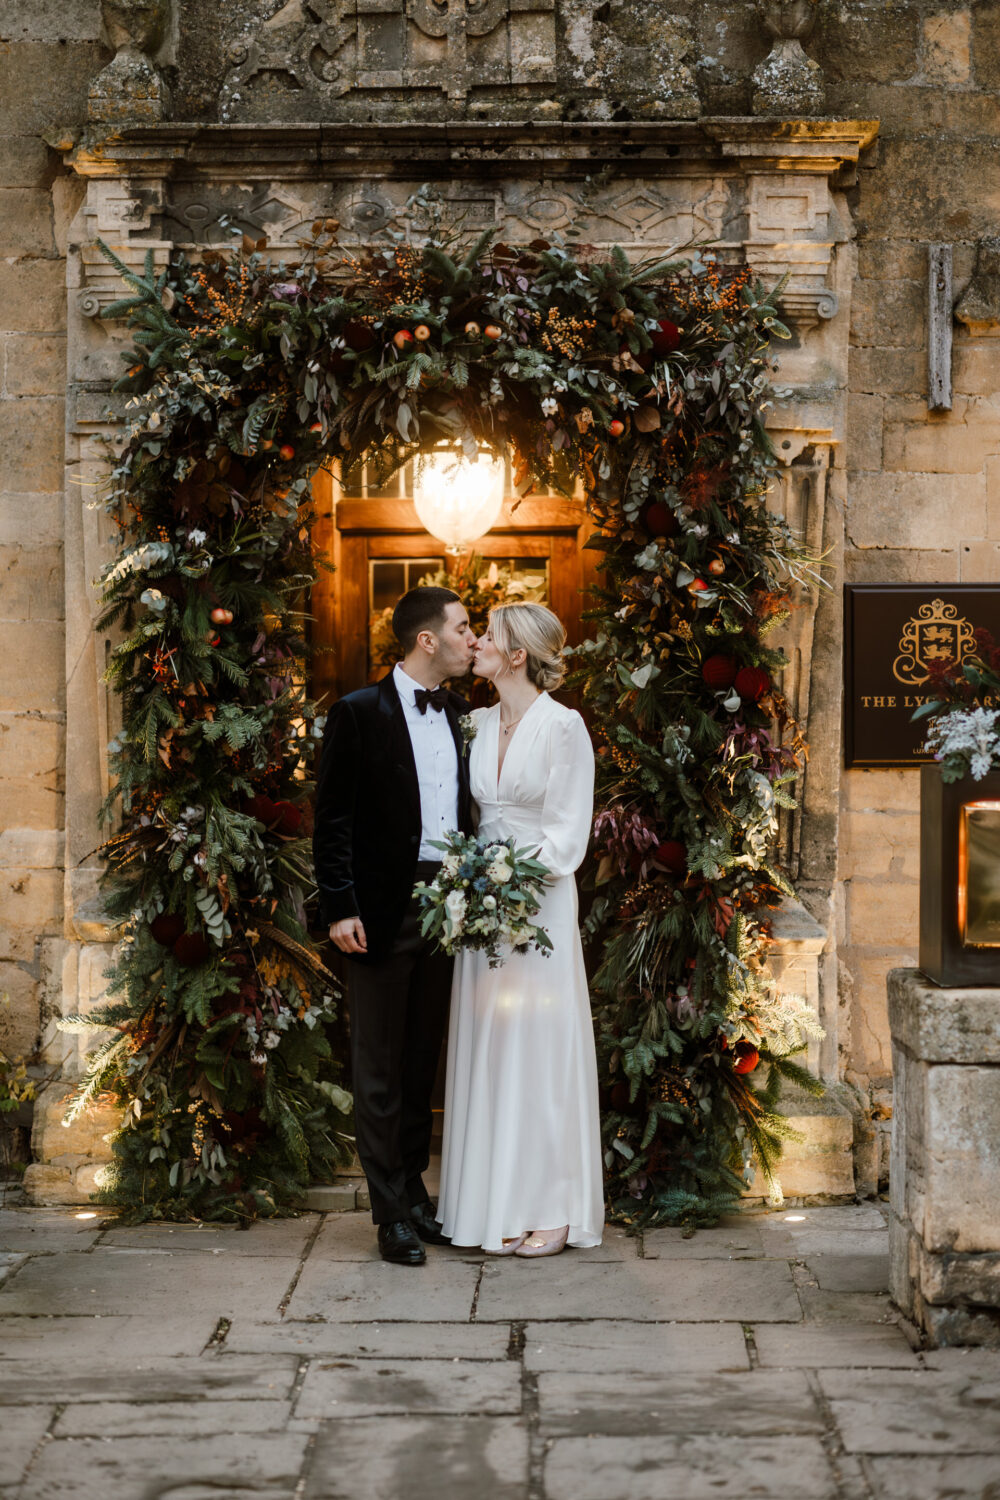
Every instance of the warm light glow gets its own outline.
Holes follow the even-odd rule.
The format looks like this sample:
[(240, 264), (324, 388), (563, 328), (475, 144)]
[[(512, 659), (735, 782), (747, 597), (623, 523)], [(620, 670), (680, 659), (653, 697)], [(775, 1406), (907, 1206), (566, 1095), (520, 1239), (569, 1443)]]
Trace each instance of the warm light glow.
[(89, 1220), (97, 1217), (97, 1213), (93, 1211), (83, 1211), (78, 1213), (74, 1216), (80, 1220)]
[(801, 1214), (789, 1214), (785, 1216), (786, 1222), (800, 1222), (804, 1221), (806, 1216)]
[(498, 519), (504, 499), (506, 468), (503, 460), (483, 451), (472, 461), (451, 448), (430, 450), (419, 455), (415, 465), (414, 501), (418, 516), (427, 531), (454, 551), (460, 551), (488, 532)]

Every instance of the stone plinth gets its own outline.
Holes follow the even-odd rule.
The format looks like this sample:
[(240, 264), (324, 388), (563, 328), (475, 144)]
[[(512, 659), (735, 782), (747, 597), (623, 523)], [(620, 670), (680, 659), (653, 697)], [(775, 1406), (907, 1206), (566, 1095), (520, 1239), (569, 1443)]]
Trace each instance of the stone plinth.
[(896, 969), (887, 976), (895, 1084), (891, 1170), (890, 1287), (894, 1300), (935, 1345), (974, 1344), (1000, 1346), (1000, 987), (949, 989), (938, 987), (916, 970)]

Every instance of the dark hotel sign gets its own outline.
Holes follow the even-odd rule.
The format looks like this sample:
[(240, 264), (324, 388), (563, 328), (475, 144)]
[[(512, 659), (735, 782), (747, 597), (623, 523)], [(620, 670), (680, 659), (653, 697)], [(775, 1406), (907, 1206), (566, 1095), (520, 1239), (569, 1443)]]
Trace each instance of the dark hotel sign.
[(912, 766), (929, 759), (919, 751), (926, 734), (926, 719), (912, 721), (913, 710), (927, 700), (928, 666), (949, 657), (960, 661), (974, 649), (973, 630), (985, 626), (1000, 642), (1000, 585), (950, 584), (854, 584), (845, 586), (845, 703), (847, 767)]

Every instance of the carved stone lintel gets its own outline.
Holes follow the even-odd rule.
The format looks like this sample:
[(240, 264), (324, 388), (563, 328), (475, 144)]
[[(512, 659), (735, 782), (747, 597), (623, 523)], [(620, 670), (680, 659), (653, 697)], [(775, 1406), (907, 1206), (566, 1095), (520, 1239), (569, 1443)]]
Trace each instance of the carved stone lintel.
[(1000, 236), (984, 236), (977, 246), (977, 257), (973, 276), (955, 309), (955, 319), (967, 327), (970, 334), (976, 337), (1000, 337)]
[(94, 122), (125, 123), (158, 121), (164, 119), (169, 106), (169, 90), (152, 57), (163, 42), (170, 16), (170, 0), (102, 0), (102, 13), (107, 36), (116, 53), (114, 59), (91, 83), (88, 99), (88, 118)]
[(825, 102), (823, 76), (819, 65), (802, 51), (802, 39), (809, 35), (814, 25), (818, 0), (758, 0), (758, 11), (763, 26), (774, 40), (770, 54), (753, 72), (754, 92), (752, 102), (753, 113), (758, 115), (807, 116), (822, 113)]

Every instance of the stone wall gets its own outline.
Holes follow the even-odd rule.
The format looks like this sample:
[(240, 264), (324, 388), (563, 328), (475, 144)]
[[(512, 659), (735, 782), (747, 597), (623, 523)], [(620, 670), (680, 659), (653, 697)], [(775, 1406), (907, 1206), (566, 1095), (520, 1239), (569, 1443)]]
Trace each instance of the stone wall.
[[(822, 674), (813, 686), (815, 719), (834, 737), (839, 697), (839, 573), (854, 581), (995, 579), (1000, 545), (1000, 346), (988, 321), (955, 326), (953, 409), (931, 415), (926, 402), (926, 245), (953, 244), (956, 297), (968, 284), (981, 236), (996, 232), (1000, 0), (964, 5), (931, 0), (823, 0), (804, 52), (820, 64), (827, 115), (880, 121), (879, 140), (837, 185), (844, 198), (842, 263), (853, 264), (847, 442), (834, 443), (825, 541), (838, 574), (820, 615)], [(11, 1002), (0, 1014), (0, 1048), (28, 1049), (47, 1027), (47, 987), (61, 992), (71, 933), (63, 931), (63, 869), (88, 851), (78, 841), (66, 860), (62, 803), (64, 776), (93, 778), (93, 746), (65, 752), (64, 701), (80, 671), (79, 628), (66, 649), (62, 546), (77, 547), (83, 494), (70, 472), (63, 497), (65, 238), (85, 185), (64, 166), (61, 151), (86, 129), (88, 90), (115, 54), (103, 25), (141, 7), (92, 0), (5, 0), (0, 9), (0, 290), (2, 480), (0, 484), (0, 990)], [(513, 0), (475, 0), (468, 28), (452, 25), (433, 1), (351, 0), (350, 4), (270, 0), (158, 0), (157, 102), (175, 120), (497, 119), (666, 121), (752, 113), (771, 39), (752, 0)], [(885, 971), (915, 957), (917, 772), (835, 772), (814, 775), (800, 846), (803, 901), (826, 926), (831, 899), (838, 909), (823, 981), (840, 988), (841, 1016), (827, 1073), (839, 1071), (883, 1120), (891, 1113), (891, 1061), (885, 998)], [(809, 11), (807, 0), (761, 11)], [(193, 225), (200, 207), (193, 196), (183, 209)]]

